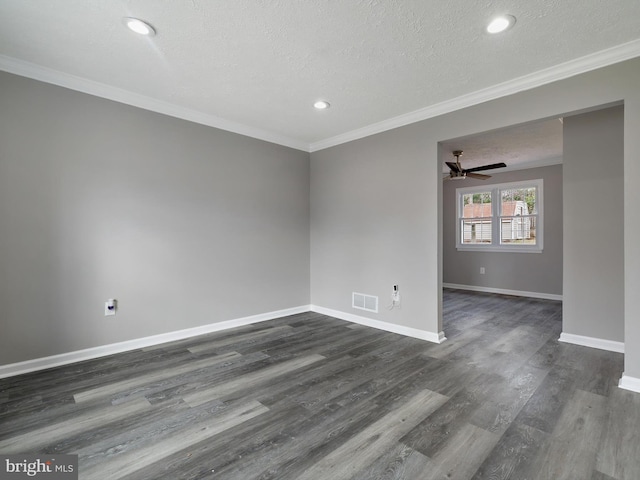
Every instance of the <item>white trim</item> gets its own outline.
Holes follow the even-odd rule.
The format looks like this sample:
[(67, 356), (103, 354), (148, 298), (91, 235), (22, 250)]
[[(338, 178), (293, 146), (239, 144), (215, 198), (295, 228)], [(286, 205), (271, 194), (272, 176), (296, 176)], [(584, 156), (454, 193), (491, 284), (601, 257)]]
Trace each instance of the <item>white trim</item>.
[(563, 299), (562, 295), (539, 292), (534, 292), (515, 290), (497, 288), (449, 283), (443, 283), (442, 286), (446, 288), (456, 289), (489, 293), (535, 298), (551, 300), (562, 301)]
[(474, 92), (370, 125), (309, 144), (303, 141), (235, 122), (101, 83), (45, 67), (4, 55), (0, 55), (0, 70), (130, 105), (163, 114), (308, 152), (314, 152), (403, 126), (534, 88), (631, 59), (640, 56), (640, 40), (633, 41), (594, 53)]
[(253, 127), (195, 110), (102, 83), (27, 62), (4, 55), (0, 55), (0, 70), (85, 93), (143, 109), (208, 126), (300, 150), (309, 152), (309, 145), (305, 142), (258, 128)]
[(563, 332), (560, 336), (559, 341), (572, 344), (620, 353), (624, 353), (625, 347), (624, 342), (614, 341), (579, 335), (571, 334)]
[(640, 378), (632, 377), (628, 376), (623, 373), (618, 386), (623, 389), (635, 392), (640, 393)]
[(361, 128), (310, 144), (309, 152), (314, 152), (362, 138), (465, 108), (551, 83), (593, 70), (611, 65), (640, 56), (640, 40), (635, 40), (619, 45), (517, 78), (449, 100), (398, 116)]
[(45, 357), (0, 366), (0, 378), (8, 377), (91, 359), (151, 346), (214, 332), (238, 327), (310, 311), (310, 305), (295, 307), (211, 324), (121, 342)]
[(374, 328), (435, 343), (443, 343), (446, 339), (443, 332), (436, 333), (376, 320), (323, 307), (315, 305), (310, 305), (310, 311), (355, 323)]

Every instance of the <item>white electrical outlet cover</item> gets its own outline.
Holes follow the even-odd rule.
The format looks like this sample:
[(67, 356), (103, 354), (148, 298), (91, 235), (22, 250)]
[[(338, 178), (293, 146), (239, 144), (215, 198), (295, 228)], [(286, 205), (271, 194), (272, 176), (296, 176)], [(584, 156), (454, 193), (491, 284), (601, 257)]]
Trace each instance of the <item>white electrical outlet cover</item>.
[(105, 302), (105, 306), (104, 315), (107, 316), (112, 316), (116, 314), (116, 305), (114, 301), (110, 300)]

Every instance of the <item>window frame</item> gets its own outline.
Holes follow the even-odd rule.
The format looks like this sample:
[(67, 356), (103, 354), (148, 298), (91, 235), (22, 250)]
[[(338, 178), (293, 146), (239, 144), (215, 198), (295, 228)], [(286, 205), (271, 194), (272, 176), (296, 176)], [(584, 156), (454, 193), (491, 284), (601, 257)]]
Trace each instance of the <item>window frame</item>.
[[(461, 251), (505, 252), (528, 253), (542, 253), (544, 236), (543, 179), (538, 179), (531, 180), (493, 184), (476, 185), (471, 187), (456, 188), (456, 250)], [(528, 217), (536, 217), (536, 245), (516, 244), (501, 244), (502, 233), (501, 228), (503, 217), (511, 218), (511, 216), (502, 215), (501, 192), (505, 190), (527, 188), (536, 188), (536, 200), (537, 214), (528, 214)], [(462, 243), (462, 222), (465, 220), (463, 216), (463, 199), (466, 194), (491, 193), (492, 212), (491, 221), (492, 226), (491, 233), (491, 243), (482, 243), (466, 244)]]

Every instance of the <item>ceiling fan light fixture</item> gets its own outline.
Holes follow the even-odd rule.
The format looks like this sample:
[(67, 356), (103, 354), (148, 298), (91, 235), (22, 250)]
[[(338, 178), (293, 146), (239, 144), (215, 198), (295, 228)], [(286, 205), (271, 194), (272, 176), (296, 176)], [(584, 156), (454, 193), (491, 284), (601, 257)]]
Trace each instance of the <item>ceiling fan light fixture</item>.
[(446, 180), (459, 180), (466, 179), (467, 177), (475, 179), (485, 180), (492, 177), (491, 176), (477, 173), (477, 172), (506, 167), (506, 164), (502, 162), (488, 165), (484, 165), (467, 169), (462, 168), (460, 161), (460, 156), (462, 156), (463, 152), (462, 150), (454, 150), (452, 153), (456, 160), (453, 162), (446, 161), (445, 164), (449, 167), (450, 171), (449, 176), (443, 178)]
[(154, 28), (148, 23), (136, 18), (130, 17), (125, 17), (123, 20), (125, 25), (132, 31), (138, 34), (146, 36), (154, 36), (156, 32)]
[(502, 15), (492, 19), (487, 27), (487, 32), (493, 34), (500, 33), (510, 28), (515, 24), (516, 20), (515, 16), (509, 15)]
[(466, 174), (455, 175), (451, 174), (450, 175), (449, 177), (445, 177), (445, 179), (456, 180), (463, 180), (467, 179)]

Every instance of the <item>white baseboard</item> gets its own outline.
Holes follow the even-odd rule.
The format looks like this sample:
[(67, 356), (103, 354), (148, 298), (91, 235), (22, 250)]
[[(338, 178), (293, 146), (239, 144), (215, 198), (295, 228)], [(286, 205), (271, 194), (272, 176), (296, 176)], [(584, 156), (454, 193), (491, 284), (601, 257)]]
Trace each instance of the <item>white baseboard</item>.
[(311, 311), (347, 321), (382, 330), (435, 343), (443, 343), (446, 339), (443, 332), (436, 333), (390, 323), (372, 319), (315, 305), (310, 306)]
[(631, 377), (626, 375), (622, 374), (624, 375), (620, 379), (618, 387), (624, 389), (629, 390), (640, 394), (640, 378)]
[(513, 290), (496, 288), (479, 286), (467, 285), (460, 284), (442, 283), (443, 288), (448, 288), (465, 290), (482, 292), (487, 293), (492, 293), (524, 297), (537, 298), (542, 299), (562, 301), (563, 299), (562, 295), (552, 294), (547, 293)]
[(619, 353), (624, 353), (625, 346), (623, 342), (614, 341), (566, 333), (562, 332), (559, 341), (567, 343), (590, 347)]
[(220, 322), (131, 340), (45, 357), (0, 366), (0, 378), (4, 378), (73, 363), (160, 344), (214, 332), (238, 327), (269, 320), (310, 311), (310, 305), (296, 307)]

